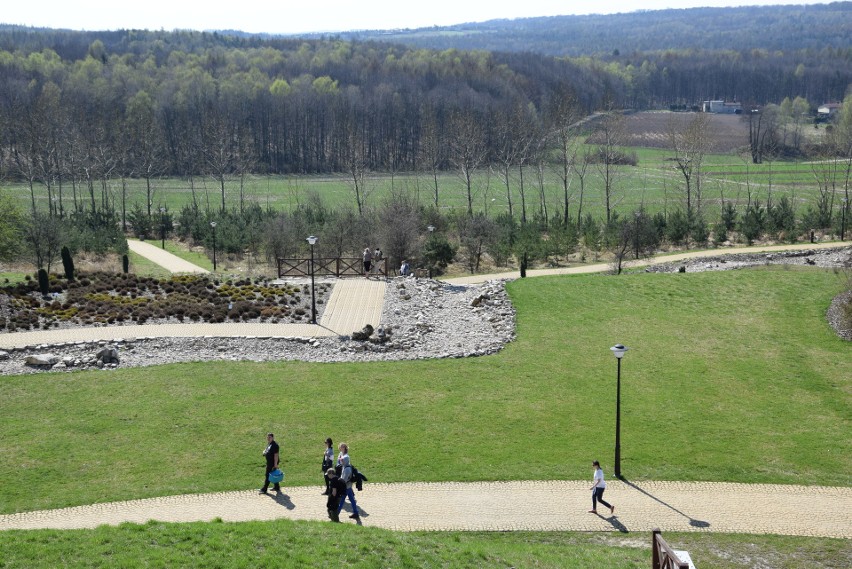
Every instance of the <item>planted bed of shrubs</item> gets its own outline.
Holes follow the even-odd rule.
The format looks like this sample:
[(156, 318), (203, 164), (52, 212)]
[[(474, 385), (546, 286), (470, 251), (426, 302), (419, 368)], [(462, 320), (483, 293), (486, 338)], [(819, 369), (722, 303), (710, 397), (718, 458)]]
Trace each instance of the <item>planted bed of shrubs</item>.
[[(120, 273), (95, 272), (78, 275), (73, 281), (56, 274), (49, 275), (45, 295), (36, 278), (28, 277), (21, 283), (0, 288), (0, 330), (9, 332), (77, 326), (140, 324), (150, 324), (170, 322), (249, 322), (296, 323), (309, 321), (311, 296), (308, 285), (273, 284), (268, 278), (221, 280), (199, 275), (181, 275), (163, 279)], [(322, 305), (331, 286), (321, 282), (316, 289), (318, 305)]]

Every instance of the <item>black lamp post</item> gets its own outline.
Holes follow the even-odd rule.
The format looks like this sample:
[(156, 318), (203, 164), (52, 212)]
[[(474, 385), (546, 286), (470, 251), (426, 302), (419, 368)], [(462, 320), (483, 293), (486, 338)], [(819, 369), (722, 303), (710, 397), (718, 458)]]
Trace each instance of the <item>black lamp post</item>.
[(217, 223), (211, 220), (210, 225), (213, 231), (213, 267), (215, 272), (217, 268), (217, 253), (216, 230)]
[(316, 310), (315, 287), (314, 253), (314, 246), (318, 240), (317, 236), (310, 235), (307, 239), (310, 246), (311, 254), (310, 266), (311, 276), (311, 291), (312, 313), (312, 324), (316, 324)]
[(160, 207), (161, 219), (161, 248), (164, 249), (165, 229), (165, 211), (166, 211), (164, 207)]
[(620, 462), (621, 458), (620, 447), (620, 375), (621, 361), (628, 348), (621, 344), (617, 344), (610, 348), (617, 359), (617, 394), (616, 417), (615, 453), (614, 471), (616, 478), (621, 478), (621, 466)]
[(842, 204), (843, 205), (842, 214), (841, 233), (840, 237), (841, 241), (845, 240), (846, 216), (847, 210), (849, 207), (848, 199), (843, 197)]

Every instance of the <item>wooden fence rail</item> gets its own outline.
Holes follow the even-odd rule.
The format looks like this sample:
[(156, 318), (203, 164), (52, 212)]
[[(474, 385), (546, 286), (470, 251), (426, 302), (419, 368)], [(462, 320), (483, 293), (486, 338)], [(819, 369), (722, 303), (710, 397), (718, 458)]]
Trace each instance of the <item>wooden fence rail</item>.
[(689, 569), (689, 563), (680, 561), (680, 559), (671, 547), (664, 540), (659, 529), (652, 530), (652, 569)]
[[(361, 258), (314, 258), (314, 276), (333, 276), (338, 277), (363, 276), (363, 263)], [(299, 259), (277, 258), (278, 278), (289, 277), (311, 277), (310, 259)], [(370, 275), (379, 277), (388, 278), (387, 259), (374, 260)]]

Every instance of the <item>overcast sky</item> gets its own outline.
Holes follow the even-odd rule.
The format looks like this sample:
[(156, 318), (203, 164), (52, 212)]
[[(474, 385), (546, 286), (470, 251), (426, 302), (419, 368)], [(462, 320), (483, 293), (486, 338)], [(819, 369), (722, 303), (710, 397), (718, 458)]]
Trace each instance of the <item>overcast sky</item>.
[(704, 6), (818, 4), (827, 2), (771, 0), (738, 1), (734, 0), (607, 0), (583, 3), (560, 0), (426, 0), (418, 2), (403, 0), (330, 0), (245, 0), (197, 3), (186, 0), (135, 0), (131, 2), (116, 0), (45, 0), (33, 2), (16, 0), (4, 3), (0, 16), (0, 23), (81, 30), (112, 30), (126, 28), (159, 30), (188, 29), (200, 30), (233, 29), (256, 33), (293, 33), (371, 29), (413, 28), (510, 18), (596, 13), (600, 14)]

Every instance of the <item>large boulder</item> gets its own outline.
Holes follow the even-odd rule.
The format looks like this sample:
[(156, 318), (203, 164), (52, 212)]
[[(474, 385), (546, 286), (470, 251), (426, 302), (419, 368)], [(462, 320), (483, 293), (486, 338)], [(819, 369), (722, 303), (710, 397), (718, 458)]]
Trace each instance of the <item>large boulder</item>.
[(352, 333), (352, 340), (359, 341), (367, 341), (374, 332), (374, 328), (369, 323), (360, 331)]
[(117, 349), (113, 346), (107, 346), (99, 351), (96, 356), (97, 360), (105, 364), (112, 364), (110, 363), (119, 364), (119, 353)]
[(26, 357), (25, 364), (29, 366), (36, 366), (40, 367), (47, 366), (52, 367), (60, 361), (59, 357), (52, 354), (35, 354)]

